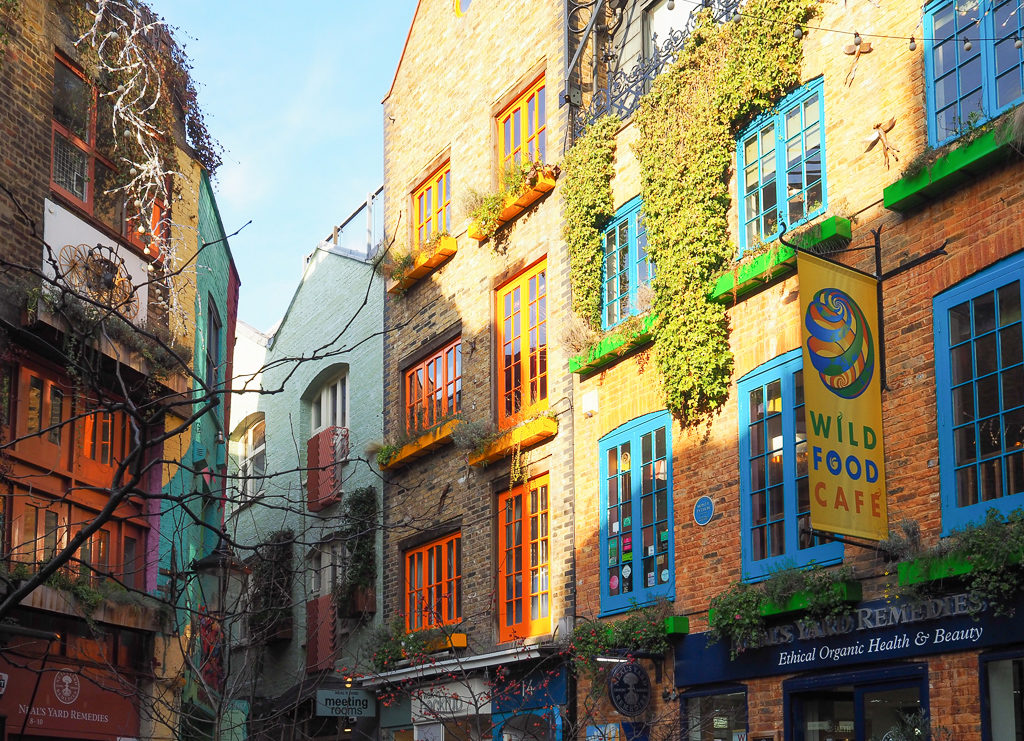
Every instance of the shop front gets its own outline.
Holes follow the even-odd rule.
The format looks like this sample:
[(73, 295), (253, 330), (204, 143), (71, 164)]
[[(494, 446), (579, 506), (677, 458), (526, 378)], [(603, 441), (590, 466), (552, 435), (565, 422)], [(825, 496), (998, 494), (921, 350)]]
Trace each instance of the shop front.
[[(684, 740), (763, 741), (866, 741), (883, 738), (895, 729), (924, 733), (931, 722), (935, 730), (962, 713), (964, 698), (970, 698), (984, 739), (1019, 739), (1024, 728), (1024, 604), (1019, 604), (1013, 616), (995, 616), (989, 606), (975, 602), (967, 593), (914, 601), (878, 601), (861, 603), (848, 616), (823, 622), (803, 618), (769, 625), (763, 645), (738, 652), (733, 659), (728, 645), (709, 642), (707, 633), (688, 636), (676, 648), (676, 680), (683, 703)], [(950, 655), (958, 667), (969, 666), (970, 671), (948, 669)]]

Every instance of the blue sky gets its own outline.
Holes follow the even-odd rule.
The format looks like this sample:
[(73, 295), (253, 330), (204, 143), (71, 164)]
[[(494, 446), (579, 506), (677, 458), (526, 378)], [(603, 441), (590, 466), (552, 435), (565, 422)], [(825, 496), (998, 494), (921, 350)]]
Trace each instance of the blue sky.
[(353, 0), (291, 0), (285, 3), (256, 0), (151, 0), (151, 7), (171, 24), (194, 64), (193, 73), (211, 134), (226, 148), (214, 187), (226, 230), (230, 233), (251, 219), (252, 223), (229, 242), (242, 280), (238, 317), (264, 331), (280, 318), (300, 277), (303, 257), (382, 183), (382, 99), (389, 88), (415, 8), (415, 0), (358, 3)]

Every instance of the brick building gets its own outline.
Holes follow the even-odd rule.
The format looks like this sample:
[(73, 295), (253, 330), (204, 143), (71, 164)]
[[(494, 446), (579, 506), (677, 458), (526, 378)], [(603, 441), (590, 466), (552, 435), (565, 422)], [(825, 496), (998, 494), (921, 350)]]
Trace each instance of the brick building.
[[(674, 637), (674, 669), (655, 685), (653, 706), (642, 716), (625, 717), (605, 703), (601, 733), (712, 739), (861, 739), (881, 737), (908, 717), (958, 738), (1019, 739), (1024, 718), (1019, 679), (1024, 654), (1018, 618), (997, 617), (990, 602), (971, 620), (971, 581), (947, 577), (974, 567), (926, 567), (913, 559), (994, 510), (1004, 517), (1024, 504), (1019, 453), (1019, 304), (1024, 273), (1020, 139), (1007, 128), (1022, 97), (1021, 10), (998, 5), (926, 4), (899, 2), (882, 7), (821, 5), (795, 35), (793, 18), (759, 6), (708, 5), (720, 24), (750, 25), (784, 44), (799, 36), (799, 81), (767, 105), (732, 121), (726, 221), (737, 261), (707, 285), (710, 298), (727, 306), (728, 344), (733, 359), (727, 397), (704, 426), (684, 431), (666, 409), (657, 355), (661, 316), (612, 336), (570, 361), (574, 371), (577, 615), (605, 620), (667, 595), (674, 614), (688, 618), (688, 635)], [(782, 238), (867, 273), (882, 272), (883, 351), (877, 361), (886, 383), (881, 402), (889, 533), (903, 537), (919, 527), (921, 542), (897, 555), (892, 538), (877, 552), (870, 541), (809, 531), (808, 445), (803, 406), (806, 382), (796, 254), (777, 239)], [(636, 108), (653, 80), (679, 53), (696, 19), (687, 3), (609, 3), (593, 34), (567, 32), (583, 50), (568, 79), (581, 93), (571, 115), (576, 135), (604, 111), (620, 114), (612, 185), (615, 213), (603, 237), (602, 329), (612, 328), (639, 308), (629, 299), (645, 281), (644, 203), (660, 184), (642, 176)], [(767, 623), (760, 638), (739, 646), (710, 640), (708, 612), (713, 598), (789, 569), (849, 567), (851, 611), (844, 620), (814, 621), (799, 593), (786, 605), (762, 604)], [(630, 514), (617, 488), (631, 471), (633, 476)], [(645, 564), (667, 547), (668, 574)], [(679, 732), (657, 699), (678, 703)], [(653, 490), (636, 482), (652, 462)], [(660, 463), (658, 434), (664, 434), (669, 457)], [(924, 166), (900, 171), (924, 151)], [(640, 660), (653, 676), (660, 660)], [(664, 280), (655, 257), (652, 281)], [(657, 499), (649, 511), (643, 499), (652, 491)], [(666, 513), (656, 495), (667, 487)], [(617, 54), (601, 58), (606, 41)]]
[[(136, 153), (114, 137), (114, 93), (140, 90), (129, 75), (110, 85), (110, 71), (86, 34), (94, 18), (84, 8), (41, 0), (23, 0), (0, 12), (0, 132), (4, 153), (0, 161), (0, 436), (0, 490), (3, 629), (0, 633), (0, 738), (171, 738), (177, 733), (186, 654), (205, 655), (191, 643), (193, 619), (204, 604), (189, 566), (211, 548), (195, 519), (180, 528), (182, 507), (194, 507), (215, 533), (222, 521), (223, 434), (228, 404), (204, 405), (204, 398), (221, 395), (230, 367), (238, 283), (201, 156), (183, 133), (183, 110), (163, 99), (169, 131), (160, 129), (161, 167), (173, 177), (157, 184), (127, 164)], [(117, 25), (120, 40), (144, 50), (138, 69), (154, 70), (173, 53), (173, 39), (141, 6), (112, 7), (101, 25), (104, 38)], [(179, 607), (179, 621), (163, 621), (162, 603)], [(164, 506), (159, 498), (167, 491), (184, 497)], [(117, 189), (138, 175), (134, 191)], [(31, 580), (41, 574), (48, 578), (33, 589)]]
[[(392, 701), (380, 710), (382, 731), (391, 738), (493, 735), (556, 737), (565, 717), (566, 674), (553, 655), (574, 609), (571, 381), (557, 325), (569, 302), (568, 263), (561, 247), (561, 213), (556, 169), (543, 167), (560, 162), (566, 134), (565, 110), (557, 105), (563, 62), (561, 10), (556, 3), (422, 1), (418, 5), (391, 89), (384, 100), (385, 218), (390, 282), (385, 310), (384, 447), (379, 456), (385, 479), (383, 612), (396, 642), (406, 633), (428, 634), (428, 645), (387, 656), (379, 650), (366, 684), (380, 688)], [(526, 692), (534, 677), (542, 677), (545, 691)], [(489, 222), (476, 207), (489, 202)]]

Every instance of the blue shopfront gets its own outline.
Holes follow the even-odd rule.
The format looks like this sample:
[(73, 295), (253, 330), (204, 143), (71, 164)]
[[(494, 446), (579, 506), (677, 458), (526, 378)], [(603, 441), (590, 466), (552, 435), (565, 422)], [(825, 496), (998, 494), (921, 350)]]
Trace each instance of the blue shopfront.
[(567, 697), (567, 671), (564, 664), (557, 668), (534, 666), (526, 673), (510, 673), (495, 688), (492, 711), (493, 741), (560, 741), (562, 737), (563, 718)]
[[(844, 617), (824, 622), (802, 619), (770, 624), (761, 646), (732, 654), (730, 645), (709, 642), (707, 634), (688, 635), (675, 649), (676, 683), (681, 693), (685, 741), (869, 741), (886, 738), (924, 737), (931, 722), (936, 739), (945, 720), (940, 713), (930, 714), (930, 694), (961, 695), (979, 698), (981, 738), (999, 741), (1024, 739), (1024, 603), (1017, 606), (1014, 616), (996, 616), (988, 607), (963, 593), (916, 601), (877, 601), (862, 603)], [(960, 654), (977, 671), (935, 673), (929, 664), (948, 654)], [(936, 681), (953, 684), (938, 688)]]

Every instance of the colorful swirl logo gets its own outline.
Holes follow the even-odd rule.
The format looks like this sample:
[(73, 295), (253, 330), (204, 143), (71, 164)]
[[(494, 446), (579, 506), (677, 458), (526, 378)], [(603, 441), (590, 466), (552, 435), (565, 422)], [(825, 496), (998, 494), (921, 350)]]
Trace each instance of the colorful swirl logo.
[(809, 304), (805, 316), (805, 325), (809, 334), (807, 346), (811, 363), (818, 372), (822, 382), (828, 389), (841, 398), (852, 399), (860, 395), (869, 385), (873, 375), (875, 360), (872, 338), (866, 317), (856, 302), (847, 293), (835, 288), (826, 288), (818, 291)]

